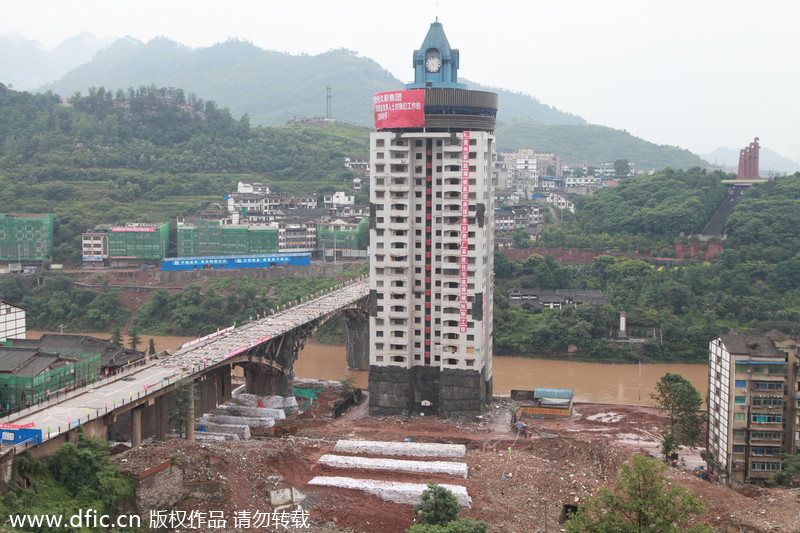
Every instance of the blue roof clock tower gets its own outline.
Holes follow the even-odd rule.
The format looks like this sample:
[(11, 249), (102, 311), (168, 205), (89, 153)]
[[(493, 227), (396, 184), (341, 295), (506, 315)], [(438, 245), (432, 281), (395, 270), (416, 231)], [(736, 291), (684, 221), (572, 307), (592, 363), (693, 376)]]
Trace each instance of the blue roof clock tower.
[(415, 89), (433, 87), (466, 89), (465, 85), (457, 82), (457, 71), (459, 67), (459, 50), (451, 48), (443, 29), (442, 24), (436, 20), (431, 26), (420, 48), (414, 52), (413, 63), (415, 74), (415, 81), (407, 85), (406, 89)]

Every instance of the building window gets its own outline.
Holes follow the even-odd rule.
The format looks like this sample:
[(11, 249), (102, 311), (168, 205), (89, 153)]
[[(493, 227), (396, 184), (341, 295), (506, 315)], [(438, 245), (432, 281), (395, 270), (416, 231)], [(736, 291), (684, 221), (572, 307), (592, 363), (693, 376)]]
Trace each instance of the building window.
[(777, 471), (781, 469), (781, 463), (777, 462), (765, 462), (755, 461), (751, 463), (751, 471)]
[(782, 415), (780, 414), (754, 413), (751, 416), (751, 422), (756, 423), (782, 423)]
[(747, 381), (745, 380), (735, 380), (735, 387), (738, 388), (746, 388), (747, 386)]
[(735, 404), (740, 405), (744, 405), (746, 402), (746, 397), (744, 396), (735, 396), (734, 401)]
[(745, 446), (743, 445), (733, 445), (733, 453), (744, 453), (745, 451)]
[(733, 421), (746, 421), (746, 417), (745, 413), (734, 413)]

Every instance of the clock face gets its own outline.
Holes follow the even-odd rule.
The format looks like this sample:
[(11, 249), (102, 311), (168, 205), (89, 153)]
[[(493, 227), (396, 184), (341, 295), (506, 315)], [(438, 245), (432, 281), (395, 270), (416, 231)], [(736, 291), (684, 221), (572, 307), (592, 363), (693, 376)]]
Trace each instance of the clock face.
[(439, 57), (435, 56), (431, 56), (426, 59), (425, 67), (426, 66), (426, 71), (434, 73), (439, 71), (441, 65)]

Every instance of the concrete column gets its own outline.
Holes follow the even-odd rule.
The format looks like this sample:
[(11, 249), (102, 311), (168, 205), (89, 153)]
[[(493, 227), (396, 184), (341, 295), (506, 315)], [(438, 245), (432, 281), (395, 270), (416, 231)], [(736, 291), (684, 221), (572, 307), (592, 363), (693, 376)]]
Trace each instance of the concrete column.
[(167, 412), (167, 403), (163, 394), (155, 399), (155, 421), (156, 425), (155, 430), (155, 435), (157, 439), (164, 439), (166, 435), (168, 414)]
[(195, 408), (194, 403), (195, 385), (193, 381), (189, 387), (190, 402), (188, 402), (185, 427), (186, 440), (193, 443), (195, 439)]
[(142, 439), (142, 413), (140, 408), (135, 408), (131, 410), (131, 446), (135, 448), (141, 445)]

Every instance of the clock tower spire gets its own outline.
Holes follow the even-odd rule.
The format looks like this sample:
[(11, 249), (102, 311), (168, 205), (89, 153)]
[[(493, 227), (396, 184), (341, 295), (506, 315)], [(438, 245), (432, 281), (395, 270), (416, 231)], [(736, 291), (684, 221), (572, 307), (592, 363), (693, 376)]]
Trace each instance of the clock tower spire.
[(436, 22), (432, 23), (428, 32), (420, 48), (413, 53), (413, 65), (415, 73), (415, 81), (407, 85), (408, 89), (433, 87), (448, 88), (459, 88), (463, 90), (466, 86), (457, 82), (457, 71), (459, 67), (459, 51), (450, 47), (442, 26), (437, 17)]

